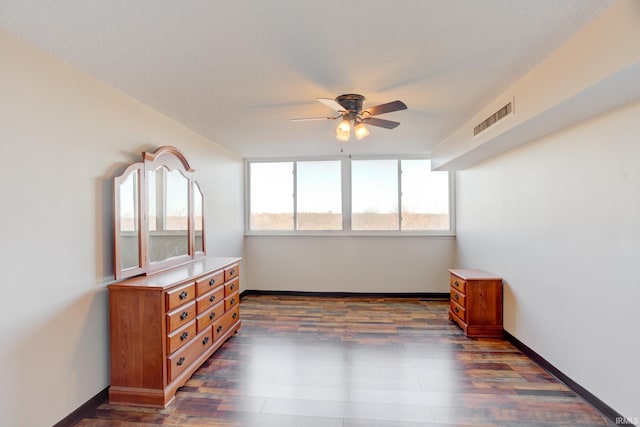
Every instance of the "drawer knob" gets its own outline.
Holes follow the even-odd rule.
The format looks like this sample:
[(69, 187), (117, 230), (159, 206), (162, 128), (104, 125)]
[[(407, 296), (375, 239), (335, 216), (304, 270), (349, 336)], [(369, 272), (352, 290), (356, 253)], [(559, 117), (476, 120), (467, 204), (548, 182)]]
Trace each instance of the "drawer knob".
[(209, 299), (210, 302), (213, 302), (215, 299), (216, 298), (215, 295), (212, 295)]
[(456, 313), (459, 313), (459, 311), (458, 307), (455, 307), (454, 309)]
[(223, 328), (222, 325), (219, 325), (216, 330), (219, 334)]
[(181, 320), (185, 320), (189, 315), (187, 311), (181, 313), (180, 318)]
[(454, 282), (454, 285), (457, 287), (459, 287), (459, 284), (457, 280)]
[(202, 342), (203, 346), (204, 345), (208, 344), (209, 340), (210, 340), (208, 336), (204, 338)]
[(230, 271), (230, 275), (234, 275), (235, 273), (235, 269), (231, 269)]
[(214, 285), (216, 281), (215, 282), (215, 278), (211, 278), (213, 279), (210, 279), (209, 284), (209, 286), (213, 286)]
[(215, 311), (211, 313), (209, 317), (211, 321), (212, 320), (213, 320), (215, 316), (216, 312), (215, 314)]
[(188, 332), (186, 331), (182, 333), (180, 337), (180, 340), (183, 341), (188, 338)]
[(455, 300), (459, 300), (459, 298), (458, 294), (454, 294), (454, 298)]
[(181, 366), (185, 361), (185, 357), (180, 357), (178, 361), (176, 363), (177, 366)]
[(185, 299), (188, 295), (187, 291), (182, 291), (179, 295), (179, 299), (181, 299), (181, 300)]
[(234, 312), (232, 316), (233, 319), (236, 319), (237, 317), (237, 312)]
[(235, 288), (235, 283), (230, 286), (230, 290), (234, 290)]
[(235, 304), (236, 301), (235, 298), (232, 298), (230, 301), (231, 305)]

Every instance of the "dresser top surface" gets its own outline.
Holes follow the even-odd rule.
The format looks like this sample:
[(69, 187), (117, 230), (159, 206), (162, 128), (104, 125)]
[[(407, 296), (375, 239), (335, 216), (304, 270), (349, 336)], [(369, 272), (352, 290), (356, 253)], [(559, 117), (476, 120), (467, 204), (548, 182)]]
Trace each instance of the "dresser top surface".
[(485, 280), (502, 280), (502, 277), (494, 275), (490, 273), (481, 270), (473, 269), (449, 269), (448, 271), (453, 274), (465, 280), (472, 280), (476, 279)]
[(179, 266), (163, 271), (148, 275), (144, 275), (131, 278), (108, 285), (109, 289), (118, 288), (129, 288), (162, 289), (196, 279), (202, 276), (224, 268), (239, 262), (242, 259), (238, 257), (205, 257), (198, 258), (184, 265)]

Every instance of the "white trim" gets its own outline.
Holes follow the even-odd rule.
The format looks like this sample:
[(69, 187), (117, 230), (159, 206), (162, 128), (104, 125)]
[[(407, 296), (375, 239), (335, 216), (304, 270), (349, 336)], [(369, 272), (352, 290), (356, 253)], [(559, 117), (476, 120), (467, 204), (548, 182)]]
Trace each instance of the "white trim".
[(290, 237), (294, 236), (333, 237), (382, 237), (386, 236), (407, 237), (456, 237), (456, 235), (449, 230), (441, 230), (419, 231), (413, 230), (409, 231), (387, 230), (350, 231), (330, 230), (320, 231), (303, 230), (299, 231), (277, 230), (254, 230), (245, 232), (245, 236), (250, 237), (261, 236)]

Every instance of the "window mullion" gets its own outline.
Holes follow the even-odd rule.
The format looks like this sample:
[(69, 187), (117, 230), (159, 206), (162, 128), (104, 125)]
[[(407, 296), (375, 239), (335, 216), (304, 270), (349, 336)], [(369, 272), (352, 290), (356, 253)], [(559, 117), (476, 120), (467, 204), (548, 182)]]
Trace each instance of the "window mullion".
[(342, 197), (342, 231), (351, 231), (352, 227), (352, 209), (351, 202), (352, 204), (351, 193), (351, 158), (341, 160), (341, 166), (342, 175), (341, 179)]
[(456, 225), (455, 216), (456, 212), (455, 207), (455, 172), (449, 170), (448, 175), (449, 207), (449, 230), (453, 233), (455, 233), (455, 223)]
[(292, 165), (292, 169), (293, 189), (292, 187), (293, 192), (292, 196), (293, 200), (293, 230), (297, 232), (297, 174), (297, 162), (293, 160)]
[(402, 230), (402, 220), (403, 222), (402, 213), (402, 170), (401, 161), (402, 160), (398, 159), (398, 230)]

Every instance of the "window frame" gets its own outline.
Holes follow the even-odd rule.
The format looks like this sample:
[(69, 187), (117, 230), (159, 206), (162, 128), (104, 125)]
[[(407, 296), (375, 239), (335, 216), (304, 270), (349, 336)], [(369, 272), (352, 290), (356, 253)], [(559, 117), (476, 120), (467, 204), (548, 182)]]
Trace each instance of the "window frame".
[[(445, 171), (448, 175), (448, 187), (449, 230), (352, 230), (351, 217), (352, 189), (351, 160), (396, 160), (398, 164), (398, 214), (401, 228), (402, 215), (401, 198), (402, 181), (401, 160), (431, 160), (428, 156), (410, 155), (390, 155), (386, 156), (346, 156), (324, 157), (288, 157), (266, 158), (244, 158), (244, 222), (245, 236), (350, 236), (420, 236), (424, 237), (455, 236), (455, 173), (451, 171)], [(341, 161), (342, 215), (342, 230), (297, 230), (297, 186), (296, 171), (297, 163), (305, 161)], [(251, 201), (250, 196), (250, 163), (270, 163), (272, 162), (292, 162), (293, 220), (294, 230), (250, 230)]]

